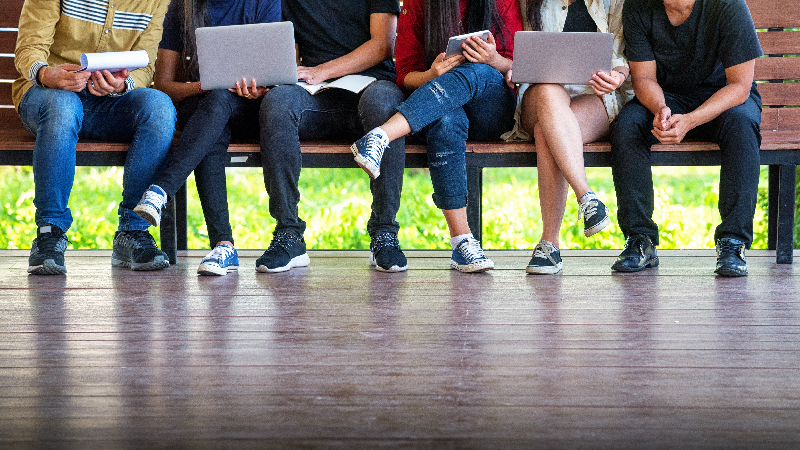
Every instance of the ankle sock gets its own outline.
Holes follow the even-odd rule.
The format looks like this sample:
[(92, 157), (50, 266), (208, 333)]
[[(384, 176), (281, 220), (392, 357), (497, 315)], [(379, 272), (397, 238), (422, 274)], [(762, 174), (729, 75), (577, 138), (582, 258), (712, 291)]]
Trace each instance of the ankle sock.
[(464, 234), (452, 237), (450, 240), (451, 245), (452, 249), (454, 249), (465, 239), (469, 238), (473, 238), (473, 234), (471, 233), (467, 233), (469, 234)]
[(375, 128), (368, 133), (373, 134), (380, 136), (382, 140), (390, 141), (389, 140), (388, 135), (381, 127), (377, 127)]

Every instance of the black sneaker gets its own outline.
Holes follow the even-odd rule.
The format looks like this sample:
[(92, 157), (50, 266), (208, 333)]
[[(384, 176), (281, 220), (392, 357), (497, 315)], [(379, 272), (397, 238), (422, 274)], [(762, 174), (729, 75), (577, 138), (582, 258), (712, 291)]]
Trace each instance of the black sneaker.
[(530, 274), (557, 274), (562, 270), (563, 264), (560, 255), (560, 250), (554, 246), (550, 241), (542, 240), (536, 245), (531, 259), (526, 268), (526, 272)]
[(637, 272), (646, 268), (655, 267), (659, 265), (656, 249), (649, 238), (644, 235), (633, 235), (627, 238), (624, 249), (610, 269), (620, 272)]
[(117, 231), (114, 238), (111, 265), (117, 267), (124, 267), (139, 271), (161, 270), (169, 266), (169, 259), (167, 255), (157, 247), (155, 241), (148, 231), (144, 230), (132, 230), (130, 231)]
[(283, 231), (275, 234), (269, 247), (256, 262), (256, 270), (259, 272), (266, 272), (270, 273), (287, 271), (294, 267), (302, 267), (310, 265), (310, 260), (306, 250), (304, 239), (290, 232)]
[(590, 237), (603, 229), (610, 224), (609, 212), (607, 207), (597, 198), (596, 194), (592, 192), (588, 192), (579, 199), (579, 215), (577, 219), (584, 218), (584, 236)]
[(43, 275), (64, 275), (67, 271), (65, 265), (64, 253), (69, 242), (64, 232), (59, 227), (48, 224), (37, 228), (37, 238), (34, 239), (31, 246), (31, 252), (29, 258), (29, 266), (27, 270), (28, 274)]
[(717, 261), (715, 273), (721, 276), (728, 277), (739, 277), (748, 275), (745, 257), (745, 247), (744, 243), (738, 240), (730, 238), (723, 238), (716, 241)]
[(383, 232), (374, 237), (371, 241), (369, 261), (370, 265), (376, 267), (377, 271), (388, 272), (399, 272), (407, 270), (407, 259), (402, 251), (396, 234), (389, 232)]

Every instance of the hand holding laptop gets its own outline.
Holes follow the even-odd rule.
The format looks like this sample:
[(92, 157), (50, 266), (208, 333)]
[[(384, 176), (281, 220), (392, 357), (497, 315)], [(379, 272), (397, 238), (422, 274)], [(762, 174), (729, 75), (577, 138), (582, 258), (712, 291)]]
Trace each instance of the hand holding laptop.
[(269, 91), (269, 87), (257, 86), (257, 83), (255, 79), (251, 79), (249, 86), (247, 81), (244, 77), (242, 80), (235, 83), (236, 87), (228, 90), (242, 97), (250, 99), (258, 99)]

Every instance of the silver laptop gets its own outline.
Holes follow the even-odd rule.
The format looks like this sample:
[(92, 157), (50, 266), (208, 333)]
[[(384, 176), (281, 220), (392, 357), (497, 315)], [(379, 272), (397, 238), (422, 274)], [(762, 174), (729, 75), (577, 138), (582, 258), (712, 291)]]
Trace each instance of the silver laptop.
[(197, 28), (196, 39), (201, 87), (205, 90), (235, 88), (236, 81), (255, 79), (258, 86), (269, 86), (296, 83), (298, 80), (293, 26), (291, 22), (267, 23)]
[(611, 71), (613, 33), (587, 32), (550, 32), (520, 31), (515, 34), (513, 61), (512, 82), (520, 83), (589, 84), (592, 75), (599, 71)]

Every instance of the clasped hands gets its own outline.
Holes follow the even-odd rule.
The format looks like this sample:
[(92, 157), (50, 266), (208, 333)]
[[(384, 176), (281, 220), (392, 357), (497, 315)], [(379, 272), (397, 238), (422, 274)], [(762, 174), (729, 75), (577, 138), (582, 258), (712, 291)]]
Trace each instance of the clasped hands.
[(692, 121), (691, 116), (686, 114), (678, 114), (672, 115), (669, 106), (662, 106), (654, 118), (653, 123), (653, 127), (652, 134), (663, 144), (673, 144), (680, 143), (689, 131), (694, 128)]

